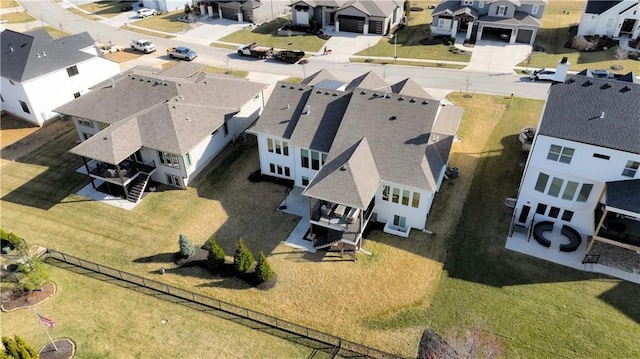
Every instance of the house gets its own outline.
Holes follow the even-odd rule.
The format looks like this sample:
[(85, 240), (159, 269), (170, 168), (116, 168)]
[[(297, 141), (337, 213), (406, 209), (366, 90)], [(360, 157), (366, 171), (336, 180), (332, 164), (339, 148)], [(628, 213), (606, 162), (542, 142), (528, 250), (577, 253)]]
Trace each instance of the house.
[(43, 30), (39, 30), (23, 33), (5, 29), (1, 34), (1, 94), (2, 110), (40, 126), (58, 115), (52, 109), (88, 93), (91, 86), (120, 73), (119, 65), (100, 56), (95, 46), (95, 42), (87, 32), (55, 39)]
[(508, 0), (486, 1), (462, 0), (446, 0), (440, 2), (433, 11), (432, 15), (433, 19), (431, 29), (433, 35), (445, 35), (455, 38), (458, 33), (464, 34), (466, 40), (470, 40), (475, 35), (476, 40), (489, 40), (504, 41), (510, 44), (521, 43), (533, 45), (548, 0)]
[(640, 3), (636, 0), (603, 1), (589, 0), (587, 2), (579, 23), (577, 35), (582, 36), (607, 36), (611, 38), (627, 37), (631, 39), (637, 39), (640, 35)]
[(576, 75), (569, 75), (564, 81), (552, 83), (524, 171), (506, 244), (507, 248), (581, 270), (603, 273), (640, 283), (640, 115), (640, 86), (631, 73), (618, 78), (597, 78), (586, 70)]
[(258, 24), (270, 21), (278, 17), (286, 14), (290, 11), (289, 7), (290, 1), (286, 0), (271, 0), (267, 1), (245, 0), (205, 0), (203, 1), (194, 1), (194, 7), (199, 14), (204, 14), (210, 17), (215, 17), (232, 20), (240, 22), (246, 22)]
[(73, 118), (81, 143), (68, 151), (82, 157), (84, 164), (83, 172), (87, 174), (94, 189), (105, 183), (119, 189), (128, 200), (137, 202), (149, 180), (179, 188), (185, 188), (225, 146), (238, 136), (252, 123), (256, 120), (263, 107), (263, 91), (266, 85), (228, 76), (206, 74), (200, 71), (205, 66), (192, 63), (181, 63), (158, 73), (155, 69), (137, 67), (97, 86), (88, 94), (60, 107), (55, 111)]
[[(370, 72), (351, 81), (346, 87), (347, 91), (311, 86), (308, 78), (301, 84), (277, 83), (261, 117), (249, 131), (257, 136), (261, 173), (290, 181), (309, 199), (309, 231), (306, 238), (312, 241), (316, 249), (340, 244), (354, 250), (361, 249), (363, 232), (370, 221), (385, 223), (385, 232), (404, 237), (409, 235), (411, 228), (424, 229), (434, 196), (444, 179), (452, 143), (462, 115), (462, 108), (431, 99), (425, 91), (418, 92), (419, 86), (409, 79), (390, 87), (378, 76)], [(316, 80), (320, 77), (334, 79), (325, 69), (309, 77)], [(410, 89), (412, 94), (394, 93), (392, 89)]]
[(336, 32), (350, 32), (366, 34), (385, 34), (403, 19), (405, 1), (401, 0), (331, 0), (301, 0), (291, 3), (292, 22), (294, 25), (309, 26), (319, 29), (325, 29), (330, 26), (334, 26)]
[(191, 4), (191, 0), (140, 0), (142, 7), (147, 8), (154, 9), (163, 12), (169, 12), (179, 10), (184, 10), (185, 4)]

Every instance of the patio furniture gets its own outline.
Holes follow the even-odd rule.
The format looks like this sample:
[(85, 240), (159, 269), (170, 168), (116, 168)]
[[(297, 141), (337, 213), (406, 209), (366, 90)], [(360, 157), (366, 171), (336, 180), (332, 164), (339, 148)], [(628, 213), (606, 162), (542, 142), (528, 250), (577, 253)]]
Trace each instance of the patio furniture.
[(576, 250), (580, 246), (582, 239), (580, 234), (573, 228), (564, 224), (560, 232), (569, 239), (569, 243), (561, 244), (560, 247), (560, 251), (565, 252), (571, 252)]
[(346, 206), (342, 205), (337, 205), (334, 211), (334, 215), (338, 217), (343, 217), (345, 213), (346, 209)]
[(544, 233), (553, 231), (553, 222), (547, 221), (543, 221), (535, 224), (533, 234), (535, 240), (540, 244), (548, 248), (551, 245), (551, 241), (544, 236)]

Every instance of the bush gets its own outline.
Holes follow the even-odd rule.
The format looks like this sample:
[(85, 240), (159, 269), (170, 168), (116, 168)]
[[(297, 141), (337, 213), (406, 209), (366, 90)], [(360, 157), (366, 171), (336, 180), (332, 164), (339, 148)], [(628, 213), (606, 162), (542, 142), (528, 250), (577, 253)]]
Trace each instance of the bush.
[(28, 262), (19, 264), (19, 270), (24, 274), (24, 278), (22, 279), (20, 283), (23, 289), (30, 292), (40, 289), (44, 285), (49, 282), (49, 274), (45, 266), (40, 260), (35, 258), (31, 258)]
[(207, 265), (210, 269), (214, 270), (220, 268), (225, 262), (225, 253), (223, 249), (217, 242), (213, 234), (208, 240), (209, 253), (207, 259)]
[(192, 243), (186, 235), (180, 234), (179, 241), (180, 252), (180, 256), (183, 258), (189, 258), (193, 256), (195, 252), (195, 249)]
[(595, 47), (593, 43), (589, 42), (585, 37), (581, 36), (576, 36), (574, 39), (572, 47), (577, 50), (580, 51), (589, 51), (593, 49)]
[(263, 283), (267, 282), (272, 279), (274, 274), (272, 269), (263, 252), (261, 250), (259, 257), (256, 267), (255, 272), (255, 277), (259, 283)]
[(0, 239), (3, 240), (7, 240), (8, 242), (8, 235), (6, 231), (5, 232), (4, 228), (0, 228)]
[(21, 242), (18, 236), (12, 232), (7, 235), (7, 240), (15, 247), (20, 247), (20, 242)]
[(240, 239), (234, 255), (234, 266), (237, 271), (241, 273), (245, 273), (250, 270), (254, 262), (254, 258), (252, 254), (249, 250), (245, 245), (242, 239)]

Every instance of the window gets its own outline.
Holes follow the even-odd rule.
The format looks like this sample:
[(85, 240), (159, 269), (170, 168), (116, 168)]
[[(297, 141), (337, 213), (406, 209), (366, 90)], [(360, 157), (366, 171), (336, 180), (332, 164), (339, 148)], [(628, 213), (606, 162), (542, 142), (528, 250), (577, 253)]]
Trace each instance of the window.
[(190, 153), (186, 153), (188, 154), (185, 154), (184, 159), (185, 165), (188, 169), (190, 167), (192, 163), (191, 162)]
[(268, 152), (273, 153), (274, 151), (273, 140), (269, 138), (268, 140), (267, 138), (267, 144)]
[(452, 21), (453, 20), (444, 18), (445, 19), (440, 18), (438, 21), (438, 28), (449, 29), (451, 28), (451, 25)]
[(533, 5), (532, 8), (531, 14), (538, 14), (539, 9), (539, 5)]
[(498, 6), (496, 11), (496, 15), (501, 16), (505, 16), (506, 12), (506, 6)]
[(94, 127), (93, 122), (89, 120), (79, 119), (78, 118), (78, 123), (82, 126), (92, 128)]
[(180, 167), (179, 160), (177, 155), (165, 152), (158, 151), (159, 163), (165, 166), (179, 169)]
[(414, 192), (413, 194), (412, 203), (412, 207), (417, 208), (419, 207), (420, 199), (420, 193), (418, 192)]
[(72, 77), (79, 74), (79, 73), (78, 69), (76, 65), (74, 65), (72, 66), (67, 68), (66, 70), (68, 74), (69, 77)]
[(166, 174), (167, 184), (177, 187), (182, 187), (180, 177), (170, 174)]
[(301, 149), (301, 166), (304, 168), (309, 168), (309, 151), (305, 149)]
[(608, 160), (610, 159), (610, 156), (602, 154), (596, 153), (594, 153), (593, 156), (594, 158), (598, 158)]
[(622, 173), (623, 176), (630, 177), (634, 177), (636, 174), (640, 166), (640, 162), (634, 161), (628, 161)]
[(558, 197), (561, 188), (563, 184), (564, 180), (556, 177), (554, 177), (549, 188), (548, 194), (554, 197)]
[(543, 193), (546, 191), (545, 190), (549, 177), (550, 176), (544, 173), (540, 173), (535, 186), (535, 190)]
[(539, 203), (537, 206), (536, 213), (539, 214), (544, 215), (548, 206), (544, 204)]
[(270, 172), (275, 174), (276, 173), (275, 164), (271, 163), (269, 164), (270, 168)]
[(615, 19), (613, 18), (608, 18), (607, 20), (606, 27), (610, 28), (611, 27), (613, 26), (614, 22)]
[(573, 200), (573, 198), (577, 189), (579, 183), (571, 181), (568, 181), (561, 199), (569, 200), (569, 201)]
[(399, 203), (399, 199), (400, 189), (398, 188), (393, 188), (392, 202), (395, 203)]
[(309, 178), (304, 176), (302, 176), (301, 181), (303, 186), (307, 186), (309, 183)]
[(283, 167), (281, 165), (277, 165), (277, 173), (278, 175), (282, 175), (283, 173)]
[(478, 7), (480, 8), (484, 8), (485, 2), (483, 1), (479, 1)]
[(283, 155), (288, 156), (289, 156), (288, 142), (284, 141), (282, 143), (283, 149), (282, 147)]
[(463, 5), (464, 5), (468, 6), (473, 5), (473, 0), (463, 0)]
[(563, 221), (570, 222), (572, 219), (574, 212), (568, 210), (564, 210), (564, 211), (561, 218)]
[(387, 201), (389, 201), (389, 197), (390, 187), (386, 185), (383, 186), (382, 196), (382, 200)]
[(290, 177), (290, 168), (288, 167), (284, 167), (284, 172), (285, 176)]
[(568, 164), (570, 163), (575, 150), (571, 148), (555, 145), (551, 145), (547, 158), (548, 159), (553, 161), (557, 161)]
[(403, 190), (402, 193), (402, 205), (409, 205), (410, 191), (406, 190)]
[(27, 103), (23, 101), (19, 101), (23, 111), (26, 113), (30, 114), (30, 112)]
[(559, 214), (560, 209), (552, 206), (549, 212), (548, 216), (553, 218), (557, 218)]
[(80, 92), (77, 92), (73, 94), (74, 98), (79, 98), (81, 96)]
[(278, 154), (282, 154), (281, 143), (279, 140), (276, 140), (275, 143), (275, 153)]
[(394, 215), (394, 219), (393, 223), (395, 227), (396, 226), (404, 229), (405, 227), (406, 229), (406, 217), (398, 216), (399, 215)]
[(323, 153), (321, 156), (321, 165), (324, 165), (326, 161), (327, 157), (327, 156), (328, 155)]
[(315, 151), (311, 151), (311, 168), (314, 170), (319, 170), (320, 166), (320, 155), (319, 153)]
[(591, 191), (593, 187), (593, 184), (583, 184), (577, 198), (578, 203), (579, 202), (585, 202), (587, 201)]

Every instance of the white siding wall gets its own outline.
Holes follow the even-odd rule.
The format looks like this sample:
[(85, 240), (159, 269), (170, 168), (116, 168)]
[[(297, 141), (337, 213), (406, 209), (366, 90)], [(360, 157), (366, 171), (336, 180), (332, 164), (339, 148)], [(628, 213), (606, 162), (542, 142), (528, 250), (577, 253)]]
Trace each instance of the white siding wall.
[(98, 124), (94, 121), (88, 120), (86, 121), (90, 121), (91, 125), (91, 127), (89, 126), (85, 126), (89, 123), (81, 124), (79, 120), (79, 118), (73, 117), (74, 124), (79, 138), (82, 142), (86, 140), (85, 136), (82, 134), (88, 134), (86, 135), (92, 136), (99, 132), (99, 128)]
[[(511, 18), (513, 18), (515, 11), (515, 6), (511, 3), (507, 1), (497, 1), (495, 2), (490, 4), (489, 7), (488, 15), (491, 16), (498, 16), (496, 12), (499, 6), (506, 6), (506, 11), (504, 16), (500, 15), (500, 17)], [(486, 3), (485, 6), (487, 6)]]
[[(376, 194), (375, 203), (375, 210), (378, 222), (384, 222), (393, 221), (395, 215), (406, 217), (406, 225), (412, 228), (423, 229), (425, 225), (426, 219), (432, 203), (433, 197), (433, 193), (422, 190), (388, 182), (382, 182)], [(420, 199), (418, 208), (411, 207), (413, 192), (420, 192)], [(399, 203), (392, 203), (393, 187), (401, 189)], [(408, 190), (411, 192), (408, 205), (402, 205), (402, 190)], [(384, 201), (382, 193), (385, 184), (391, 187), (389, 201)]]
[[(18, 82), (11, 84), (9, 80), (3, 77), (1, 80), (0, 87), (2, 95), (3, 101), (1, 104), (3, 110), (13, 114), (37, 125), (42, 125), (44, 122), (39, 120), (29, 99), (22, 84)], [(19, 101), (23, 101), (28, 105), (29, 113), (24, 112)]]
[(306, 168), (302, 167), (301, 156), (301, 148), (295, 146), (294, 157), (294, 165), (295, 171), (294, 169), (295, 179), (295, 185), (299, 187), (307, 187), (302, 184), (302, 176), (307, 177), (311, 181), (316, 174), (317, 174), (318, 170), (314, 170), (310, 168)]
[[(154, 173), (150, 178), (155, 181), (160, 183), (167, 184), (166, 174), (172, 174), (180, 178), (182, 183), (183, 187), (185, 186), (186, 172), (184, 161), (182, 157), (178, 154), (179, 159), (180, 163), (180, 169), (167, 166), (160, 164), (160, 159), (157, 151), (156, 150), (144, 148), (142, 149), (143, 159), (145, 163), (155, 161), (156, 169)], [(192, 163), (193, 165), (193, 158)]]
[[(257, 135), (260, 163), (261, 174), (269, 175), (277, 177), (293, 179), (295, 175), (294, 163), (295, 159), (293, 153), (295, 149), (289, 145), (289, 155), (287, 156), (273, 152), (268, 152), (267, 142), (267, 138), (271, 138), (275, 143), (275, 140), (283, 141), (282, 138), (272, 137), (267, 137), (263, 135)], [(278, 175), (271, 172), (270, 168), (270, 164), (278, 165), (290, 168), (290, 178), (283, 175)], [(284, 141), (288, 142), (288, 140), (284, 140)]]

